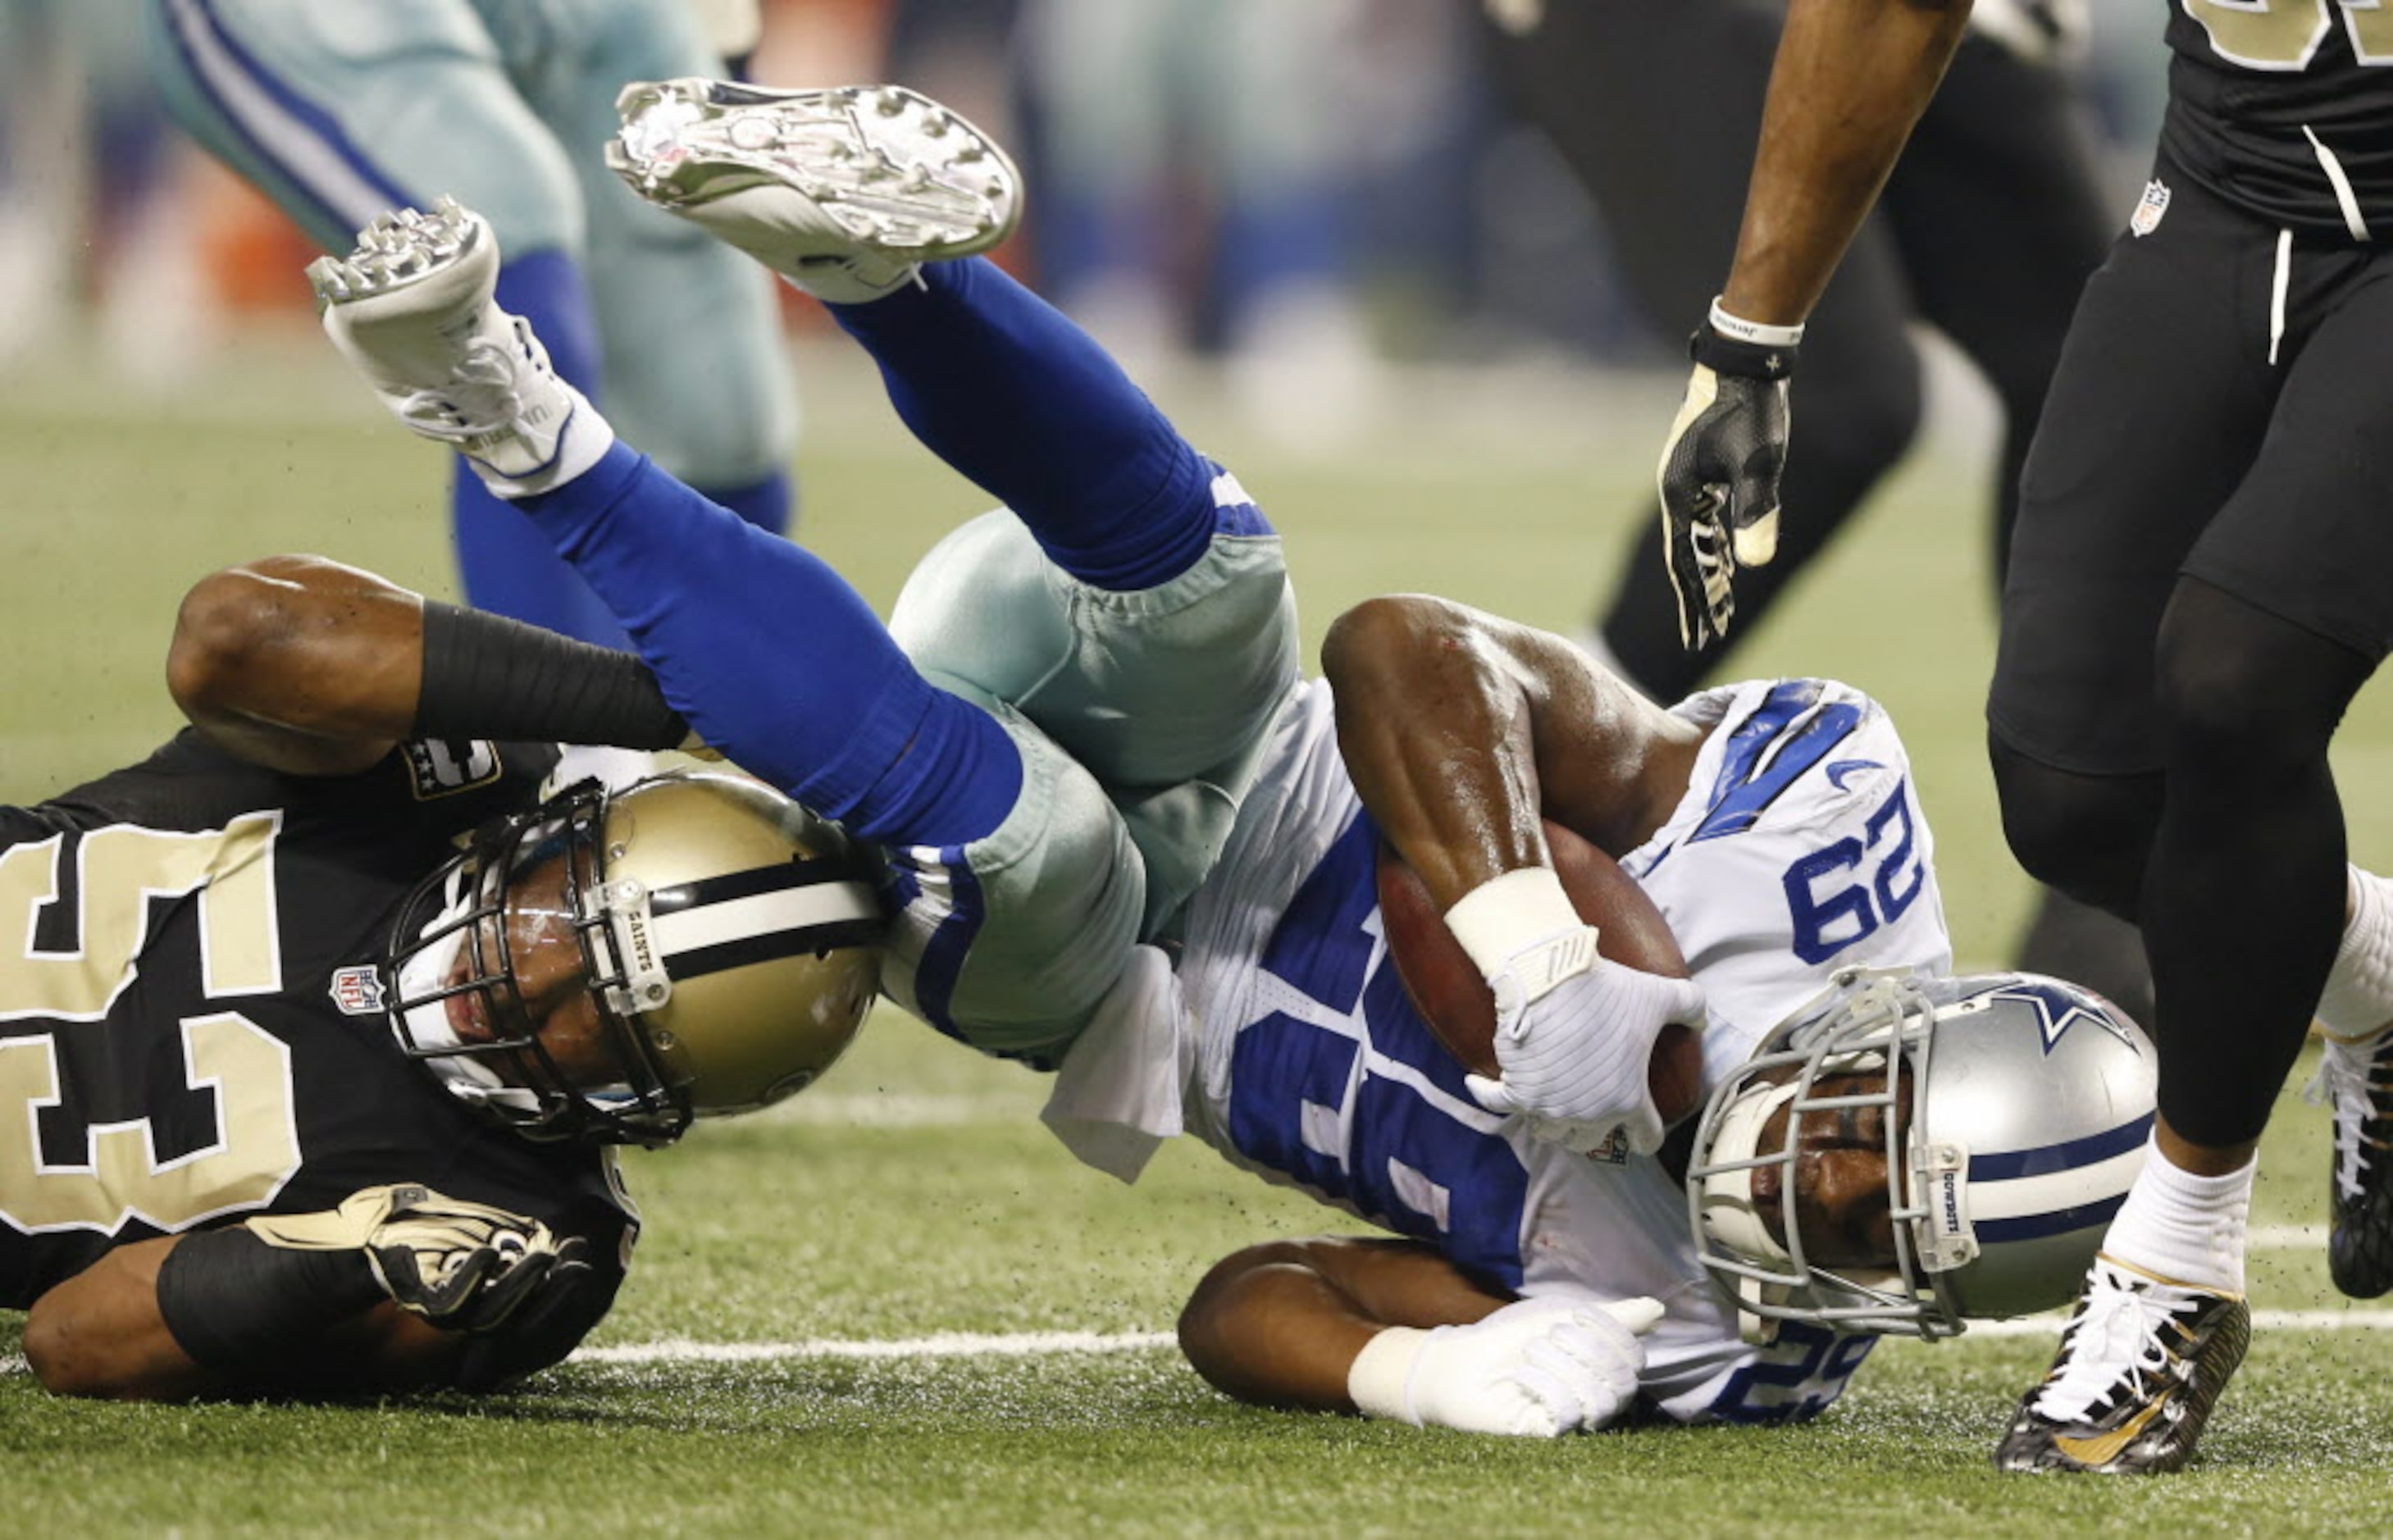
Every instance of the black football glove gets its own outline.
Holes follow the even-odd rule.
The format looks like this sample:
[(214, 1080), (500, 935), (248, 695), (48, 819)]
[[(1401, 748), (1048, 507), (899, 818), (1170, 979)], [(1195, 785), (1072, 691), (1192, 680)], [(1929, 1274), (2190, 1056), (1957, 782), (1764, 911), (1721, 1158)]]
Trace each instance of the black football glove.
[(246, 1223), (270, 1244), (304, 1249), (360, 1249), (384, 1292), (399, 1306), (445, 1329), (476, 1333), (497, 1327), (534, 1295), (569, 1289), (589, 1268), (580, 1238), (559, 1239), (541, 1221), (498, 1208), (451, 1198), (417, 1184), (397, 1184), (361, 1190), (333, 1210), (314, 1214), (262, 1216)]
[(1792, 346), (1770, 346), (1725, 337), (1707, 321), (1689, 342), (1693, 367), (1684, 399), (1668, 435), (1658, 469), (1666, 561), (1674, 588), (1682, 646), (1692, 652), (1724, 637), (1734, 613), (1733, 581), (1739, 567), (1766, 565), (1775, 555), (1780, 510), (1779, 486), (1790, 434), (1788, 384), (1798, 350)]

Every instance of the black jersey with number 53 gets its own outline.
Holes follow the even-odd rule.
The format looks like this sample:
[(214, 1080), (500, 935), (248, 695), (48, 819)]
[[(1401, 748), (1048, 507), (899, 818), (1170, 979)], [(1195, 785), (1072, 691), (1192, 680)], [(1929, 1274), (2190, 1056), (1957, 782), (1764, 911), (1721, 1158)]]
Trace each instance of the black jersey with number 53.
[(2170, 99), (2162, 137), (2163, 151), (2212, 191), (2270, 223), (2360, 238), (2393, 239), (2393, 8), (2372, 0), (2169, 0)]
[(283, 777), (231, 757), (189, 730), (145, 761), (32, 808), (0, 808), (0, 1308), (20, 1309), (116, 1245), (260, 1212), (321, 1210), (364, 1187), (406, 1181), (538, 1218), (560, 1234), (584, 1235), (598, 1275), (569, 1332), (578, 1340), (609, 1303), (636, 1226), (608, 1155), (587, 1146), (533, 1143), (476, 1118), (396, 1048), (374, 972), (396, 904), (452, 851), (455, 836), (531, 803), (557, 754), (548, 746), (410, 743), (357, 777)]

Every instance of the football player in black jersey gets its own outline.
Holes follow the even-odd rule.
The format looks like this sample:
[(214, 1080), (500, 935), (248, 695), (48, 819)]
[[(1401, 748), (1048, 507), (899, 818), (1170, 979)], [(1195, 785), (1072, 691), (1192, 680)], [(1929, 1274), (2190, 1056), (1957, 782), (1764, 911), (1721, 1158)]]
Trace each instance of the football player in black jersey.
[(564, 739), (667, 747), (686, 734), (636, 659), (411, 594), (370, 575), (313, 558), (276, 558), (207, 579), (184, 602), (169, 662), (170, 687), (194, 724), (146, 761), (28, 808), (0, 808), (0, 1309), (25, 1311), (24, 1355), (52, 1390), (125, 1398), (491, 1388), (561, 1359), (610, 1307), (639, 1228), (608, 1145), (670, 1142), (694, 1116), (755, 1107), (800, 1088), (846, 1045), (874, 988), (881, 916), (839, 837), (778, 794), (731, 775), (678, 773), (613, 791), (593, 779), (543, 799)]
[[(2166, 10), (2171, 94), (2151, 180), (2078, 310), (2025, 467), (1988, 714), (1993, 761), (2012, 850), (2035, 876), (2142, 925), (2157, 989), (2160, 1117), (2151, 1158), (2112, 1227), (2050, 1375), (2026, 1396), (1995, 1457), (2009, 1470), (2165, 1471), (2183, 1464), (2248, 1338), (2243, 1243), (2258, 1138), (2314, 1014), (2328, 1035), (2322, 1078), (2336, 1109), (2331, 1272), (2344, 1292), (2368, 1298), (2393, 1287), (2393, 884), (2351, 866), (2327, 747), (2345, 709), (2393, 644), (2392, 385), (2382, 365), (2393, 301), (2393, 14), (2339, 0), (2180, 0)], [(1969, 0), (1794, 0), (1778, 54), (1735, 260), (1696, 346), (1697, 366), (1664, 460), (1666, 516), (1681, 607), (1692, 627), (1724, 620), (1737, 568), (1770, 556), (1793, 345), (1962, 35)]]
[[(1990, 548), (1998, 585), (2016, 509), (2017, 476), (2081, 288), (2101, 258), (2110, 226), (2075, 75), (2086, 31), (2084, 0), (1980, 0), (1942, 88), (1803, 333), (1803, 448), (1785, 470), (1786, 516), (1775, 561), (1738, 583), (1733, 627), (1705, 626), (1682, 646), (1662, 547), (1640, 529), (1595, 617), (1593, 637), (1611, 662), (1655, 700), (1678, 700), (1720, 672), (1794, 576), (1824, 551), (1913, 444), (1923, 404), (1915, 320), (1935, 327), (1968, 359), (1999, 402), (2004, 431), (1995, 461)], [(1639, 313), (1668, 335), (1703, 309), (1733, 241), (1781, 14), (1748, 0), (1679, 0), (1667, 5), (1478, 0), (1491, 67), (1510, 103), (1548, 138), (1605, 218), (1611, 254)], [(2020, 966), (2087, 983), (2142, 1020), (2151, 1016), (2150, 973), (2132, 926), (2046, 888), (2020, 945)]]

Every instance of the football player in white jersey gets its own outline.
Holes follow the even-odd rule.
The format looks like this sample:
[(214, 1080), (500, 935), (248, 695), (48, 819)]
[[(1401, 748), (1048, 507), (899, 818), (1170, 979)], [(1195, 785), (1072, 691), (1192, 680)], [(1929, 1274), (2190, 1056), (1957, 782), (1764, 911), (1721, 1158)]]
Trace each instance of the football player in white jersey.
[[(1781, 1415), (1823, 1403), (1859, 1355), (1835, 1330), (1948, 1330), (1968, 1311), (2012, 1306), (1960, 1286), (1971, 1263), (2011, 1257), (1973, 1233), (1966, 1169), (1929, 1161), (1931, 1026), (1948, 1012), (1991, 1019), (1997, 996), (2108, 1024), (2052, 1038), (2139, 1050), (2134, 1030), (2057, 985), (1981, 985), (1930, 997), (1871, 974), (1758, 1061), (1760, 1034), (1856, 964), (1931, 978), (1949, 963), (1929, 837), (1892, 726), (1865, 697), (1819, 681), (1760, 682), (1656, 708), (1554, 636), (1433, 598), (1374, 600), (1333, 627), (1320, 680), (1302, 679), (1279, 539), (1236, 478), (1192, 449), (1085, 333), (985, 260), (1019, 213), (1019, 185), (1000, 149), (946, 109), (896, 86), (780, 93), (683, 80), (631, 89), (610, 161), (636, 191), (739, 246), (817, 296), (879, 364), (900, 415), (930, 450), (1003, 502), (930, 554), (884, 625), (819, 558), (753, 531), (631, 451), (490, 296), (499, 257), (488, 225), (455, 204), (379, 219), (349, 256), (311, 269), (330, 337), (412, 430), (460, 448), (496, 494), (517, 503), (618, 614), (673, 705), (709, 744), (884, 852), (893, 929), (883, 987), (907, 1010), (980, 1050), (1058, 1071), (1046, 1118), (1082, 1158), (1129, 1177), (1161, 1137), (1192, 1130), (1237, 1161), (1372, 1215), (1506, 1291), (1651, 1299), (1611, 1317), (1613, 1359), (1643, 1362), (1636, 1328), (1653, 1328), (1655, 1403), (1679, 1416)], [(1373, 860), (1383, 838), (1413, 869), (1496, 998), (1495, 1077), (1466, 1077), (1407, 1008), (1379, 939)], [(1810, 1231), (1811, 1181), (1786, 1179), (1795, 1142), (1864, 1116), (1819, 1087), (1875, 1075), (1887, 1255), (1858, 1255)], [(1675, 979), (1603, 959), (1552, 866), (1548, 818), (1618, 856), (1663, 906), (1696, 975)], [(1720, 1085), (1692, 1168), (1706, 1249), (1698, 1261), (1686, 1188), (1653, 1174), (1667, 1131), (1648, 1069), (1666, 1027), (1709, 1025), (1706, 1073)], [(1736, 1281), (1745, 1314), (1794, 1321), (1775, 1359), (1747, 1354), (1706, 1264)], [(2038, 1120), (2048, 1103), (2012, 1094), (2008, 1152), (2115, 1132)], [(1613, 1421), (1628, 1404), (1574, 1370), (1581, 1395), (1557, 1427)], [(2070, 1232), (2042, 1187), (1998, 1215)], [(1365, 1409), (1449, 1421), (1416, 1397), (1373, 1401)], [(2113, 1151), (2075, 1195), (2099, 1208)]]

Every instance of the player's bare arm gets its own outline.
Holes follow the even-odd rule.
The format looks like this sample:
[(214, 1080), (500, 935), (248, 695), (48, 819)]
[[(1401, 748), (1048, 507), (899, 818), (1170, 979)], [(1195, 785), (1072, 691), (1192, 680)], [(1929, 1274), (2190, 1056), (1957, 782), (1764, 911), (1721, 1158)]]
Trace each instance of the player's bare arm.
[(191, 588), (181, 606), (168, 663), (169, 686), (188, 717), (220, 746), (255, 763), (296, 775), (344, 775), (367, 769), (406, 737), (475, 737), (600, 744), (644, 750), (694, 746), (647, 666), (634, 655), (569, 639), (535, 626), (425, 598), (374, 574), (313, 555), (268, 556), (212, 574)]
[(294, 774), (351, 774), (375, 763), (408, 732), (415, 715), (423, 659), (424, 604), (422, 596), (370, 573), (320, 557), (279, 555), (225, 569), (194, 584), (180, 607), (168, 660), (168, 686), (188, 718), (223, 747), (255, 763)]
[(1179, 1343), (1197, 1372), (1223, 1393), (1250, 1403), (1301, 1410), (1353, 1411), (1348, 1375), (1364, 1346), (1391, 1325), (1425, 1328), (1477, 1322), (1515, 1298), (1488, 1288), (1425, 1243), (1390, 1238), (1321, 1236), (1261, 1243), (1230, 1255), (1208, 1272), (1184, 1307), (1178, 1322)]
[(29, 1312), (24, 1351), (38, 1377), (52, 1391), (113, 1399), (185, 1399), (214, 1394), (286, 1391), (322, 1394), (399, 1391), (452, 1381), (466, 1354), (467, 1335), (536, 1325), (582, 1286), (589, 1273), (580, 1239), (559, 1237), (535, 1219), (405, 1183), (363, 1189), (334, 1208), (312, 1213), (259, 1215), (241, 1223), (119, 1246), (41, 1296)]
[(1510, 870), (1550, 864), (1540, 819), (1564, 824), (1615, 856), (1643, 843), (1680, 799), (1702, 734), (1596, 669), (1563, 639), (1445, 600), (1422, 594), (1369, 600), (1340, 617), (1324, 641), (1323, 668), (1334, 689), (1340, 751), (1365, 806), (1441, 907), (1449, 908), (1475, 888)]
[(1733, 316), (1763, 325), (1790, 326), (1805, 320), (1876, 200), (1915, 124), (1932, 96), (1965, 31), (1972, 0), (1792, 0), (1777, 54), (1735, 258), (1720, 303)]
[(1523, 1299), (1487, 1286), (1425, 1243), (1407, 1240), (1319, 1237), (1249, 1246), (1217, 1264), (1199, 1285), (1180, 1319), (1180, 1340), (1194, 1367), (1218, 1389), (1243, 1402), (1282, 1408), (1345, 1412), (1478, 1432), (1544, 1437), (1598, 1429), (1617, 1421), (1633, 1403), (1642, 1355), (1638, 1338), (1660, 1318), (1660, 1306), (1648, 1298), (1606, 1303), (1577, 1296)]
[(1680, 797), (1701, 735), (1585, 663), (1565, 642), (1447, 601), (1412, 594), (1371, 601), (1339, 618), (1323, 647), (1324, 671), (1333, 688), (1340, 748), (1361, 800), (1397, 853), (1419, 875), (1449, 930), (1489, 984), (1497, 1005), (1494, 1051), (1502, 1079), (1470, 1078), (1471, 1093), (1491, 1110), (1526, 1115), (1540, 1138), (1587, 1151), (1624, 1135), (1633, 1150), (1657, 1148), (1670, 1116), (1653, 1098), (1649, 1064), (1666, 1028), (1704, 1022), (1703, 993), (1693, 985), (1607, 961), (1559, 876), (1541, 820), (1550, 816), (1610, 850), (1629, 850), (1658, 827)]
[[(167, 1257), (187, 1237), (172, 1234), (119, 1247), (36, 1299), (26, 1319), (23, 1351), (35, 1377), (52, 1393), (104, 1399), (177, 1401), (240, 1392), (248, 1388), (239, 1377), (200, 1364), (176, 1338), (158, 1307), (157, 1276)], [(445, 1383), (466, 1341), (385, 1300), (324, 1328), (314, 1359), (327, 1381), (319, 1390), (360, 1393), (397, 1392)]]

